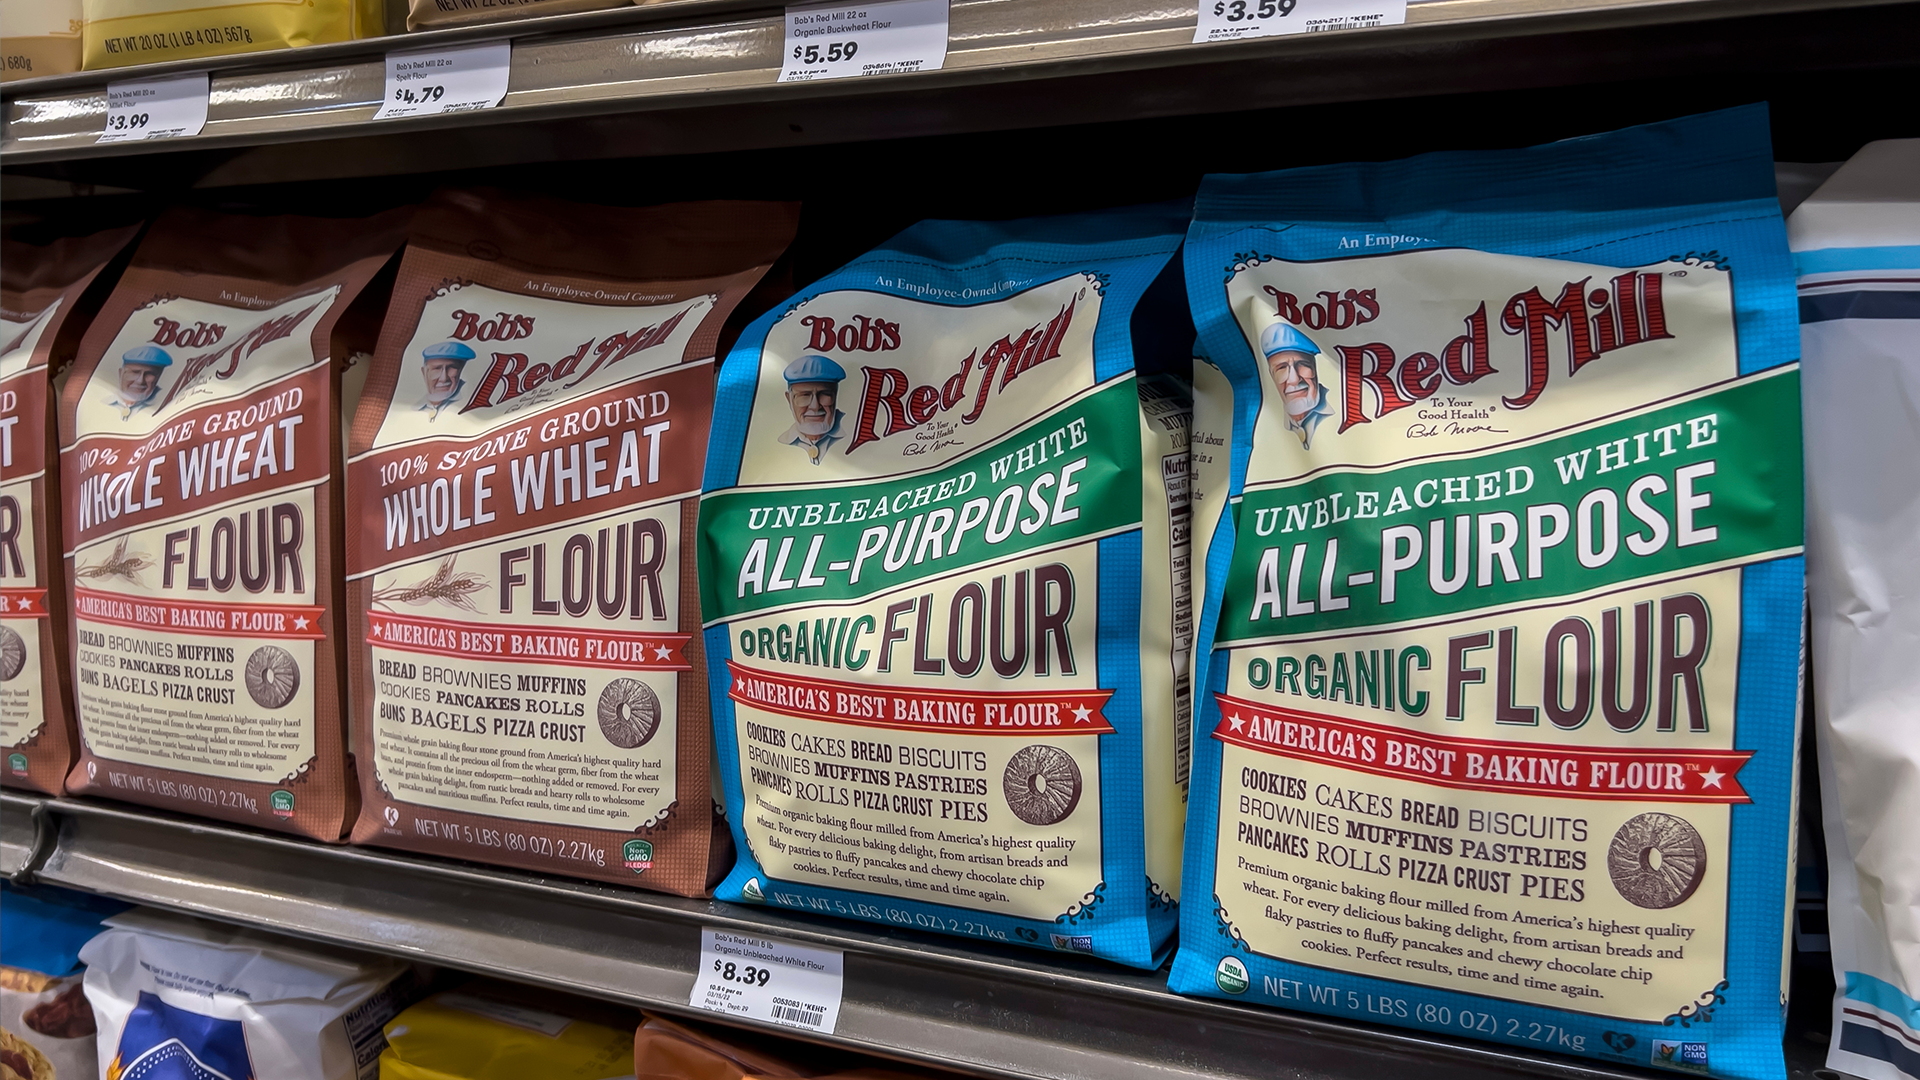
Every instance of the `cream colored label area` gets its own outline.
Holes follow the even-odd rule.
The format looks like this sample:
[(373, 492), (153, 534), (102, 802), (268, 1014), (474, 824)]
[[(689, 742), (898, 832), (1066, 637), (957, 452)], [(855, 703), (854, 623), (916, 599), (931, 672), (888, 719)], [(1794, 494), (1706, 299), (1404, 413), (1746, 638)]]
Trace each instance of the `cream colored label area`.
[[(340, 287), (333, 286), (256, 310), (244, 306), (248, 298), (234, 294), (232, 305), (181, 298), (158, 299), (133, 313), (107, 348), (84, 389), (76, 415), (76, 434), (83, 440), (90, 435), (139, 436), (149, 434), (192, 407), (239, 397), (274, 380), (315, 365), (312, 332), (338, 299)], [(297, 409), (302, 402), (290, 401), (284, 407)]]
[[(315, 758), (314, 689), (314, 642), (305, 639), (264, 643), (255, 638), (154, 632), (82, 619), (77, 620), (76, 683), (81, 736), (99, 758), (226, 779), (265, 783), (289, 782)], [(270, 708), (249, 691), (250, 673), (270, 661), (284, 682), (288, 668), (297, 671), (298, 687), (285, 703)]]
[(1179, 894), (1181, 849), (1191, 750), (1192, 694), (1190, 663), (1194, 641), (1194, 613), (1191, 607), (1191, 495), (1189, 437), (1192, 415), (1189, 387), (1169, 378), (1140, 379), (1143, 513), (1140, 634), (1141, 695), (1145, 712), (1167, 716), (1172, 722), (1143, 725), (1142, 741), (1145, 796), (1147, 800), (1145, 862), (1151, 885), (1177, 902)]
[[(18, 318), (0, 317), (0, 379), (8, 379), (24, 372), (33, 361), (33, 352), (46, 329), (52, 325), (64, 299), (62, 296), (37, 313), (29, 314), (20, 313)], [(10, 30), (7, 36), (14, 36)]]
[(81, 32), (84, 16), (81, 0), (8, 0), (0, 9), (0, 37), (11, 39), (29, 37), (77, 37)]
[(314, 487), (301, 487), (132, 530), (84, 545), (74, 555), (77, 711), (81, 732), (94, 754), (104, 758), (253, 782), (277, 782), (291, 777), (315, 756), (315, 643), (318, 627)]
[(478, 436), (506, 421), (682, 362), (688, 343), (719, 298), (710, 294), (674, 301), (632, 289), (598, 292), (558, 283), (529, 280), (526, 288), (554, 294), (549, 298), (453, 282), (426, 301), (413, 336), (404, 349), (400, 378), (373, 446), (382, 449), (420, 438)]
[[(1237, 649), (1215, 660), (1229, 664), (1229, 696), (1264, 707), (1294, 725), (1276, 736), (1289, 750), (1271, 753), (1225, 739), (1215, 885), (1228, 921), (1257, 952), (1312, 965), (1640, 1021), (1659, 1021), (1699, 1001), (1724, 977), (1731, 808), (1711, 798), (1736, 790), (1738, 765), (1714, 759), (1634, 767), (1635, 756), (1732, 750), (1740, 617), (1740, 571), (1724, 570), (1572, 603), (1399, 632)], [(1350, 740), (1315, 725), (1322, 719), (1370, 725)], [(1401, 735), (1454, 740), (1410, 753)], [(1222, 720), (1255, 724), (1254, 712), (1227, 703)], [(1555, 774), (1591, 796), (1571, 798)]]
[(1091, 275), (1077, 273), (1053, 281), (1009, 280), (975, 306), (926, 302), (855, 290), (834, 291), (815, 297), (775, 324), (767, 334), (740, 475), (743, 484), (817, 483), (871, 479), (942, 466), (1031, 420), (1094, 383), (1092, 342), (1102, 300)]
[[(1093, 629), (1099, 624), (1095, 544), (1088, 543), (849, 604), (733, 623), (735, 731), (746, 804), (744, 825), (756, 859), (775, 878), (1048, 920), (1078, 909), (1102, 881), (1099, 731), (1108, 729), (1071, 694), (1097, 690)], [(806, 705), (804, 716), (755, 704), (758, 699)], [(795, 690), (766, 690), (759, 673), (775, 676)]]
[(1368, 255), (1361, 236), (1354, 258), (1326, 263), (1258, 262), (1226, 285), (1228, 302), (1259, 364), (1261, 400), (1247, 485), (1298, 478), (1316, 464), (1383, 465), (1422, 456), (1489, 449), (1661, 401), (1738, 375), (1729, 275), (1725, 269), (1695, 261), (1661, 263), (1634, 269), (1452, 249)]
[(16, 746), (44, 725), (46, 698), (41, 676), (42, 670), (41, 635), (36, 620), (25, 618), (8, 618), (0, 621), (0, 631), (7, 635), (4, 644), (9, 653), (18, 652), (5, 658), (10, 670), (16, 661), (20, 666), (17, 674), (0, 681), (0, 746)]
[(374, 575), (372, 621), (375, 762), (380, 780), (395, 798), (415, 804), (552, 824), (624, 830), (656, 824), (675, 802), (679, 672), (687, 667), (684, 634), (678, 634), (680, 502), (670, 501), (570, 523), (383, 570)]

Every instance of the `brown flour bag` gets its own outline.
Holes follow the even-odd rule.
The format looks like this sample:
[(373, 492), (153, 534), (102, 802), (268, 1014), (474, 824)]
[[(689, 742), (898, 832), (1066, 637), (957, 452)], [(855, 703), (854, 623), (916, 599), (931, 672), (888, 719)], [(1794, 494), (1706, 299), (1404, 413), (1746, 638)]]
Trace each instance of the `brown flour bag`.
[(156, 221), (85, 337), (61, 398), (60, 427), (68, 575), (73, 584), (73, 651), (77, 718), (82, 745), (68, 788), (331, 840), (339, 839), (354, 810), (341, 707), (340, 602), (339, 386), (350, 355), (365, 348), (384, 289), (368, 288), (403, 240), (407, 210), (358, 221), (294, 217), (239, 217), (175, 208)]
[(87, 321), (86, 294), (104, 268), (139, 232), (136, 225), (39, 246), (8, 240), (0, 243), (0, 642), (0, 783), (60, 795), (75, 745), (67, 679), (65, 595), (58, 572), (58, 470), (48, 468), (57, 458), (50, 377), (72, 357), (74, 340)]
[(359, 516), (349, 537), (356, 748), (367, 806), (353, 840), (697, 895), (726, 864), (726, 826), (717, 825), (693, 540), (722, 326), (792, 238), (797, 210), (784, 204), (705, 203), (638, 209), (592, 207), (485, 192), (442, 192), (417, 217), (353, 431), (348, 480)]

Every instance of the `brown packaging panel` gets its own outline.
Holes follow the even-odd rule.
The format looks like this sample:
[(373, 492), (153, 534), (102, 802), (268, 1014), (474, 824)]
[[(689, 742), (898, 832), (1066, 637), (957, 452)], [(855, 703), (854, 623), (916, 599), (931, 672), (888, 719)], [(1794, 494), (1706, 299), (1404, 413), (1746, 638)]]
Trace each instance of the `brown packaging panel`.
[(731, 857), (712, 797), (710, 728), (695, 563), (698, 500), (714, 397), (716, 348), (728, 319), (788, 244), (797, 216), (788, 204), (702, 203), (635, 209), (592, 207), (477, 190), (437, 194), (416, 219), (352, 432), (347, 480), (354, 740), (365, 806), (353, 840), (692, 895), (704, 894)]
[(60, 493), (51, 378), (73, 353), (74, 340), (87, 322), (89, 291), (104, 268), (136, 236), (138, 225), (38, 246), (9, 240), (0, 243), (0, 755), (0, 784), (59, 795), (73, 760), (75, 739), (67, 674), (65, 581), (60, 562)]
[(375, 325), (355, 305), (379, 305), (384, 289), (369, 287), (403, 241), (409, 210), (356, 221), (290, 217), (250, 218), (176, 208), (158, 218), (85, 336), (60, 401), (60, 436), (67, 574), (73, 586), (71, 650), (80, 751), (67, 788), (335, 841), (351, 823), (358, 790), (351, 780), (343, 712), (340, 384), (349, 357), (372, 342), (352, 340), (355, 327)]

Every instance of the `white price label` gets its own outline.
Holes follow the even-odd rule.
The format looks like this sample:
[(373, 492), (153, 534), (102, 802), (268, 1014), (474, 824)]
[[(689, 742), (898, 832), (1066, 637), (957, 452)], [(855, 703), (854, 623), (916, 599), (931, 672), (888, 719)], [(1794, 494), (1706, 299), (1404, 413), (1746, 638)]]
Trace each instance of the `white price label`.
[(943, 67), (947, 49), (949, 21), (949, 0), (877, 0), (864, 4), (792, 7), (786, 9), (785, 49), (780, 83), (937, 70)]
[(690, 1006), (734, 1017), (757, 1020), (820, 1033), (835, 1032), (843, 987), (843, 954), (840, 950), (821, 949), (776, 939), (703, 928), (700, 965), (689, 1001)]
[(474, 45), (387, 54), (386, 96), (374, 120), (487, 109), (499, 104), (508, 89), (511, 60), (510, 42), (492, 42)]
[(200, 133), (208, 118), (210, 77), (205, 72), (187, 75), (108, 83), (108, 109), (103, 130), (96, 142), (103, 143), (194, 136)]
[(1200, 0), (1198, 25), (1193, 43), (1200, 44), (1262, 37), (1405, 24), (1408, 0)]

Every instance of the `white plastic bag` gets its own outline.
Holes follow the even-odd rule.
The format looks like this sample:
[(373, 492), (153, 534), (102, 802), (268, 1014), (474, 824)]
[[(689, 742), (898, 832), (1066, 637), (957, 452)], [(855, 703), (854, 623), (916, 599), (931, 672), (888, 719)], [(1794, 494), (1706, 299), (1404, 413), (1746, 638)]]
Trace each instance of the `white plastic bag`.
[(362, 958), (316, 947), (295, 947), (266, 935), (138, 909), (106, 920), (110, 928), (84, 946), (85, 991), (97, 1017), (100, 1075), (135, 1080), (375, 1080), (384, 1043), (383, 1026), (403, 1006), (392, 983), (407, 969), (398, 961)]
[(1920, 139), (1870, 143), (1800, 207), (1789, 221), (1801, 301), (1809, 578), (1818, 751), (1829, 870), (1828, 914), (1837, 988), (1828, 1065), (1871, 1080), (1920, 1079), (1920, 846), (1913, 831), (1920, 818), (1920, 567), (1920, 349)]

